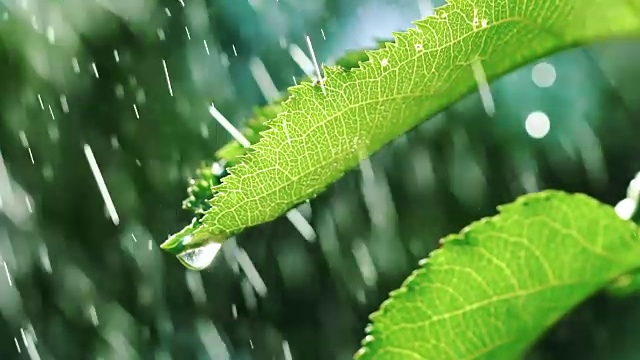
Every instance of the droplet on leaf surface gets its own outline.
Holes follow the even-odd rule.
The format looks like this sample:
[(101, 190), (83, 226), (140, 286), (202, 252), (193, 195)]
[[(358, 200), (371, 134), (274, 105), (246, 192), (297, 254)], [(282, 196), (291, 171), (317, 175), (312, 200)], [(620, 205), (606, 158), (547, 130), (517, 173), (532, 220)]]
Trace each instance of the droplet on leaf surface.
[[(203, 246), (186, 250), (177, 255), (178, 260), (186, 267), (193, 270), (202, 270), (210, 265), (213, 261), (221, 248), (222, 244), (217, 242), (211, 242)], [(184, 241), (187, 241), (186, 237)]]

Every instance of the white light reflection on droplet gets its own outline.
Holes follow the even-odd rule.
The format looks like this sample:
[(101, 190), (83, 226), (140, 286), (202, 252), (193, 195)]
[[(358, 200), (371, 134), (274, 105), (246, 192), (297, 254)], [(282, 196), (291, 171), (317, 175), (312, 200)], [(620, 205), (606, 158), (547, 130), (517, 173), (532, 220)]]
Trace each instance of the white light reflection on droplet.
[(211, 242), (203, 246), (192, 249), (187, 250), (177, 255), (177, 258), (187, 267), (194, 270), (202, 270), (207, 267), (211, 264), (221, 248), (223, 244), (216, 242)]
[(615, 206), (615, 211), (617, 215), (621, 218), (625, 220), (630, 220), (636, 210), (637, 206), (637, 202), (630, 198), (626, 198), (621, 201)]
[(538, 139), (542, 139), (549, 133), (550, 129), (550, 121), (547, 115), (543, 112), (539, 111), (536, 111), (529, 114), (525, 122), (525, 129), (528, 134), (533, 138)]
[(556, 71), (553, 65), (545, 62), (534, 65), (532, 72), (532, 79), (534, 83), (538, 86), (542, 88), (546, 88), (552, 86), (556, 79)]
[[(60, 100), (63, 112), (66, 114), (67, 113), (69, 113), (69, 107), (67, 99), (65, 95), (64, 94), (60, 96)], [(54, 118), (55, 120), (55, 117)]]
[(267, 293), (267, 287), (264, 281), (261, 277), (255, 266), (244, 249), (237, 247), (235, 253), (236, 258), (240, 266), (246, 275), (248, 280), (253, 288), (255, 289), (256, 293), (262, 297), (265, 297)]
[(640, 172), (636, 174), (634, 178), (630, 183), (627, 189), (627, 196), (628, 198), (633, 199), (637, 201), (640, 201)]

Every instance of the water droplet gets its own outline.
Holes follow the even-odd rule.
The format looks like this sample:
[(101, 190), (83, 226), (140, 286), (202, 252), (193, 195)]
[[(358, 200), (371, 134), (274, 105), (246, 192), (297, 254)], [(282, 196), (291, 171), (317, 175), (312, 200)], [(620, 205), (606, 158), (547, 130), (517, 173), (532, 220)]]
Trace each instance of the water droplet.
[(634, 199), (632, 200), (639, 201), (640, 199), (640, 172), (636, 174), (634, 178), (630, 183), (627, 190), (627, 198)]
[[(211, 264), (221, 248), (222, 244), (217, 242), (211, 242), (203, 246), (186, 250), (178, 255), (177, 256), (178, 260), (186, 267), (193, 270), (202, 270)], [(187, 244), (189, 240), (189, 236), (183, 240), (183, 244)]]
[(638, 205), (634, 199), (626, 198), (621, 201), (615, 206), (615, 211), (619, 217), (625, 220), (630, 220), (633, 216), (636, 211)]
[(538, 86), (542, 88), (546, 88), (552, 86), (556, 79), (556, 71), (553, 65), (545, 62), (534, 65), (532, 72), (532, 79), (534, 83)]
[(550, 121), (548, 116), (544, 112), (536, 111), (529, 114), (525, 122), (525, 127), (526, 131), (532, 138), (537, 139), (542, 139), (549, 133), (550, 129)]
[(213, 175), (219, 178), (223, 177), (223, 176), (227, 175), (227, 161), (223, 159), (222, 160), (214, 162), (211, 166), (211, 171)]

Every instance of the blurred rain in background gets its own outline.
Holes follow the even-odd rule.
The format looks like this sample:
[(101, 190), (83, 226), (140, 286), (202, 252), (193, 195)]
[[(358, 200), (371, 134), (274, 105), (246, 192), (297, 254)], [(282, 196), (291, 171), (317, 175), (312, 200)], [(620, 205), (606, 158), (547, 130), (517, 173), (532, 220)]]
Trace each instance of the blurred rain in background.
[[(348, 50), (372, 47), (442, 3), (425, 0), (66, 0), (0, 0), (0, 359), (247, 359), (350, 359), (363, 335), (368, 316), (433, 248), (442, 236), (459, 230), (474, 219), (494, 214), (496, 205), (511, 201), (518, 195), (547, 188), (585, 192), (611, 205), (624, 198), (627, 184), (640, 168), (640, 85), (640, 42), (609, 42), (566, 51), (524, 67), (464, 99), (374, 155), (301, 210), (317, 232), (316, 241), (307, 241), (285, 218), (247, 230), (226, 246), (212, 266), (201, 272), (188, 271), (174, 258), (158, 249), (158, 245), (192, 218), (181, 206), (189, 179), (202, 160), (212, 160), (214, 152), (232, 137), (208, 113), (211, 103), (238, 127), (256, 107), (274, 99), (306, 73), (314, 73), (306, 41), (308, 35), (320, 63), (331, 64)], [(556, 325), (529, 354), (530, 359), (639, 359), (640, 296), (615, 300), (599, 294)]]

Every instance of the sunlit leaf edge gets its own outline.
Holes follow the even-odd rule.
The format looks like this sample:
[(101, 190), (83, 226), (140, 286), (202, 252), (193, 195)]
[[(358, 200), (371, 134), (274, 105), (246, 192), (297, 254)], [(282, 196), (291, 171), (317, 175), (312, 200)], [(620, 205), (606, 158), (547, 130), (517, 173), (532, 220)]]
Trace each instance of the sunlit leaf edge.
[[(583, 296), (581, 300), (585, 299), (596, 291), (604, 288), (613, 281), (627, 274), (634, 274), (640, 271), (640, 229), (632, 222), (620, 219), (611, 207), (583, 194), (572, 194), (555, 190), (548, 190), (540, 192), (521, 196), (511, 203), (499, 206), (497, 215), (485, 218), (472, 223), (456, 234), (452, 234), (440, 240), (441, 246), (429, 254), (427, 258), (420, 261), (419, 268), (413, 271), (398, 289), (392, 291), (389, 296), (370, 317), (371, 322), (365, 331), (366, 335), (362, 342), (362, 347), (354, 356), (354, 360), (382, 360), (387, 359), (384, 353), (385, 344), (380, 344), (378, 337), (384, 337), (385, 330), (376, 326), (379, 320), (393, 314), (387, 311), (393, 303), (401, 302), (419, 287), (423, 276), (428, 274), (434, 263), (447, 265), (451, 267), (478, 266), (477, 264), (460, 264), (453, 262), (448, 255), (453, 247), (467, 247), (470, 251), (477, 252), (484, 244), (473, 237), (473, 233), (485, 229), (494, 229), (499, 222), (505, 224), (510, 218), (522, 216), (523, 207), (538, 206), (541, 214), (545, 213), (544, 209), (550, 209), (561, 201), (585, 206), (604, 213), (607, 221), (618, 222), (619, 227), (627, 230), (629, 248), (618, 249), (618, 259), (610, 264), (617, 266), (617, 272), (609, 274), (602, 274), (601, 279), (584, 276), (584, 284), (592, 284), (592, 290)], [(552, 323), (547, 323), (545, 328), (540, 328), (534, 335), (520, 339), (522, 343), (520, 350), (525, 351)], [(480, 359), (503, 360), (503, 357), (484, 357), (492, 349), (483, 349), (487, 352), (463, 359), (469, 360)], [(422, 331), (418, 337), (432, 341), (443, 340)], [(407, 359), (422, 358), (408, 350), (405, 353)], [(434, 354), (426, 359), (441, 359), (443, 354)], [(571, 254), (567, 254), (566, 261), (580, 261), (580, 259), (571, 258)], [(461, 340), (464, 340), (465, 329), (459, 329)], [(424, 298), (424, 306), (428, 306), (429, 299)], [(451, 344), (443, 343), (443, 348), (453, 344), (453, 338)], [(518, 339), (518, 334), (513, 334), (513, 339)], [(398, 353), (394, 353), (396, 357), (389, 358), (398, 359)], [(407, 341), (408, 348), (412, 342)], [(566, 312), (572, 309), (568, 306)]]
[[(357, 164), (360, 159), (364, 158), (399, 134), (394, 135), (374, 145), (365, 144), (352, 151), (350, 155), (336, 160), (330, 176), (315, 183), (310, 183), (284, 201), (266, 201), (266, 205), (258, 206), (256, 197), (248, 198), (241, 194), (250, 190), (244, 178), (263, 171), (263, 161), (275, 152), (271, 147), (282, 143), (283, 131), (288, 114), (300, 112), (305, 103), (319, 99), (322, 94), (320, 87), (307, 84), (302, 84), (288, 89), (291, 95), (282, 105), (284, 111), (266, 124), (271, 127), (264, 131), (261, 139), (248, 154), (242, 157), (239, 164), (228, 169), (229, 173), (214, 190), (219, 193), (211, 202), (212, 208), (207, 212), (202, 220), (210, 234), (220, 238), (231, 236), (246, 227), (275, 219), (290, 207), (315, 196)], [(358, 68), (348, 71), (340, 67), (324, 67), (325, 85), (338, 88), (342, 85), (352, 83), (362, 79), (375, 78), (375, 74), (381, 72), (383, 60), (401, 48), (405, 49), (411, 45), (408, 41), (410, 35), (423, 30), (411, 29), (403, 33), (393, 33), (395, 42), (386, 44), (380, 50), (366, 51), (369, 61), (363, 63)], [(489, 80), (493, 80), (497, 77), (534, 59), (562, 49), (579, 45), (587, 41), (593, 41), (608, 35), (627, 36), (640, 30), (640, 20), (625, 19), (617, 30), (604, 30), (596, 26), (594, 30), (576, 30), (572, 33), (557, 37), (556, 43), (551, 42), (548, 47), (533, 56), (516, 59), (510, 65), (492, 75)], [(428, 29), (431, 22), (436, 23), (448, 14), (451, 18), (458, 16), (465, 18), (474, 14), (461, 13), (456, 1), (436, 9), (435, 15), (416, 22), (419, 28)], [(597, 7), (604, 6), (605, 2), (598, 0), (587, 0), (579, 2), (560, 3), (564, 11), (568, 13), (567, 6), (578, 13), (577, 18), (583, 20), (585, 10), (592, 12)], [(469, 84), (455, 99), (473, 90), (475, 84)], [(415, 117), (421, 119), (411, 122), (410, 128), (422, 121), (430, 114), (425, 114)], [(272, 177), (269, 181), (280, 184), (287, 181), (283, 178)], [(640, 1), (632, 0), (619, 7), (640, 5)], [(557, 36), (552, 29), (546, 29), (542, 36)], [(273, 190), (265, 184), (260, 191), (264, 194)], [(498, 7), (507, 1), (486, 2)], [(610, 15), (600, 11), (599, 16), (613, 16), (618, 13), (613, 10)], [(241, 206), (244, 214), (239, 217), (238, 210)], [(557, 11), (557, 16), (561, 16), (563, 12)], [(310, 149), (297, 149), (301, 151), (310, 151)], [(397, 131), (403, 133), (409, 128)], [(553, 1), (545, 1), (547, 6)], [(242, 216), (250, 217), (245, 220)]]

